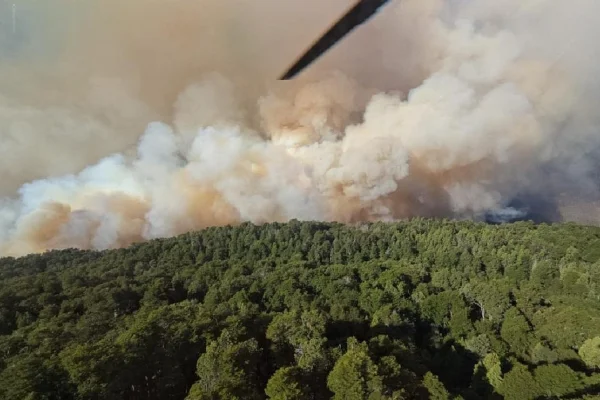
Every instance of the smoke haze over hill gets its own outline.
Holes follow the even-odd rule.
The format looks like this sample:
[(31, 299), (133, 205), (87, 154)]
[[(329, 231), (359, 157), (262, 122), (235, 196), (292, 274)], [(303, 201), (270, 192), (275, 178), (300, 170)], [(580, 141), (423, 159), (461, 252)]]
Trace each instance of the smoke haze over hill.
[[(50, 4), (24, 0), (19, 7), (14, 31), (8, 4), (0, 2), (0, 168), (3, 174), (0, 189), (0, 256), (71, 247), (103, 249), (215, 225), (304, 219), (350, 222), (429, 216), (480, 218), (491, 212), (497, 215), (518, 198), (530, 209), (543, 204), (543, 220), (578, 220), (576, 214), (563, 212), (574, 204), (594, 204), (600, 197), (596, 174), (600, 140), (597, 107), (599, 96), (600, 48), (594, 43), (600, 32), (600, 3), (594, 0), (555, 1), (551, 0), (396, 0), (292, 82), (274, 81), (353, 1), (207, 0), (55, 1)], [(597, 222), (597, 207), (591, 207), (585, 222)]]

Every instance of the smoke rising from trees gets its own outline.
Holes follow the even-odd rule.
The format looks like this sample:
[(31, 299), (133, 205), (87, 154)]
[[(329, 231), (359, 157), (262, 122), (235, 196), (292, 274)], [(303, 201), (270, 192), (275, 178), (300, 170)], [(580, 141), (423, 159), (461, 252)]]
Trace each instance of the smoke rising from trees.
[(292, 82), (273, 81), (330, 23), (352, 4), (352, 0), (254, 1), (106, 0), (81, 3), (58, 1), (51, 7), (34, 1), (20, 5), (18, 35), (0, 29), (0, 110), (1, 167), (0, 254), (9, 255), (69, 247), (104, 249), (215, 225), (297, 219), (351, 222), (427, 216), (469, 218), (520, 213), (508, 208), (516, 199), (527, 199), (530, 210), (543, 202), (546, 220), (581, 220), (581, 216), (568, 211), (586, 204), (585, 222), (596, 222), (598, 133), (599, 122), (594, 107), (599, 99), (600, 50), (593, 43), (600, 31), (600, 5), (593, 1), (509, 0), (413, 0), (395, 1)]

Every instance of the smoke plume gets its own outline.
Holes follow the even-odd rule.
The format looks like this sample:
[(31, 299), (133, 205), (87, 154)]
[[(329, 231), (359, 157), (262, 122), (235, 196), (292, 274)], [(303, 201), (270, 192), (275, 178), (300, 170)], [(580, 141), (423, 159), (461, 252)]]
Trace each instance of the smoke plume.
[[(598, 221), (599, 185), (595, 175), (600, 157), (599, 115), (594, 108), (600, 98), (600, 48), (594, 43), (600, 32), (600, 4), (595, 0), (395, 0), (291, 83), (275, 80), (354, 0), (252, 0), (158, 0), (22, 1), (13, 15), (10, 2), (0, 2), (0, 193), (0, 255), (18, 255), (58, 248), (108, 249), (216, 225), (296, 219), (354, 222), (429, 216), (459, 218), (511, 218), (532, 210), (546, 220)], [(586, 206), (585, 216), (574, 212)], [(528, 204), (514, 209), (515, 201)]]

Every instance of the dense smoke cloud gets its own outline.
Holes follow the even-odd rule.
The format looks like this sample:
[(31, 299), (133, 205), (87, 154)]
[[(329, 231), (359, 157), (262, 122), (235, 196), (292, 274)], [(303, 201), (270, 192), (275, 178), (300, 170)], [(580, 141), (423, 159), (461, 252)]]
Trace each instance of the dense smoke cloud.
[[(600, 31), (600, 5), (594, 0), (555, 1), (551, 0), (396, 0), (293, 82), (275, 82), (275, 78), (354, 1), (207, 0), (200, 2), (185, 0), (55, 1), (52, 7), (33, 1), (20, 4), (16, 33), (0, 24), (0, 123), (1, 157), (0, 254), (21, 254), (65, 247), (104, 249), (215, 225), (305, 219), (350, 222), (429, 216), (472, 218), (517, 216), (522, 212), (512, 206), (519, 200), (548, 220), (582, 220), (569, 210), (587, 208), (584, 222), (596, 222), (598, 133), (599, 121), (594, 109), (599, 97), (600, 50), (593, 44)], [(7, 5), (0, 2), (0, 15), (7, 15)]]

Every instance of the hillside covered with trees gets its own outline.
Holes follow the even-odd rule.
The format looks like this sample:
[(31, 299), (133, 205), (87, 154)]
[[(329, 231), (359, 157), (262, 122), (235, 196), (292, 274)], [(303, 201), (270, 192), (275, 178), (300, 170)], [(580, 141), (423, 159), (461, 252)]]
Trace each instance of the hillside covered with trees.
[(215, 228), (122, 249), (100, 252), (67, 250), (0, 260), (0, 398), (9, 400), (274, 399), (502, 399), (600, 399), (600, 229), (569, 224), (539, 225), (523, 222), (504, 225), (417, 219), (399, 224), (376, 223), (353, 226), (292, 221), (288, 223)]

